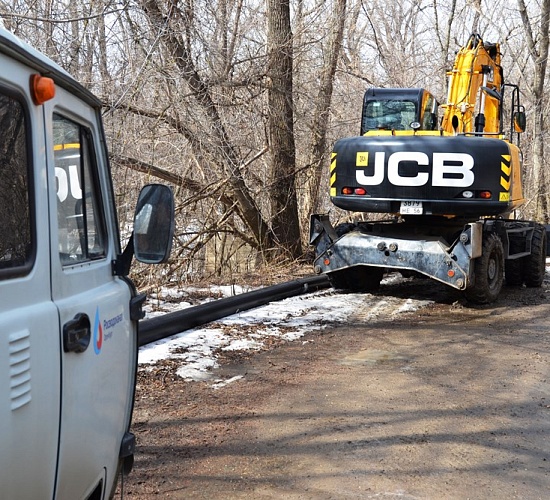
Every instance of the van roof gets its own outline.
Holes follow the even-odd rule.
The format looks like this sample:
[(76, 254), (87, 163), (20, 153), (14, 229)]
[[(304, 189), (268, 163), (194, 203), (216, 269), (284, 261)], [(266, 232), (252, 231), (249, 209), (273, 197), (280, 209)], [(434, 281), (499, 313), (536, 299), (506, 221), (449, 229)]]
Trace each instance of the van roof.
[(43, 76), (47, 76), (53, 79), (56, 84), (74, 94), (92, 106), (98, 108), (102, 107), (102, 101), (82, 85), (60, 66), (30, 45), (23, 41), (6, 29), (0, 23), (0, 53), (3, 53), (31, 67), (39, 72)]

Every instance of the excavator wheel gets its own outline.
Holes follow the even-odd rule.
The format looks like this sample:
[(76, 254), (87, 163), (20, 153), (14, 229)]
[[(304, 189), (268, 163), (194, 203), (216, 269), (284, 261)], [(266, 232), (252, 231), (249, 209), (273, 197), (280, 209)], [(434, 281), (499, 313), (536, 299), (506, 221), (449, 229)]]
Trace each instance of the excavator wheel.
[(507, 286), (522, 286), (524, 281), (524, 277), (523, 264), (522, 259), (517, 259), (513, 260), (507, 260), (505, 263), (505, 281)]
[(338, 236), (340, 237), (356, 228), (355, 227), (357, 226), (353, 223), (341, 223), (335, 227), (335, 230)]
[(336, 289), (345, 290), (349, 290), (348, 280), (349, 274), (349, 270), (345, 270), (341, 270), (328, 273), (327, 272), (327, 276), (332, 287)]
[[(385, 269), (367, 266), (359, 265), (356, 266), (327, 273), (327, 276), (333, 288), (355, 292), (370, 292), (378, 290)], [(352, 223), (341, 223), (334, 228), (339, 237), (357, 228), (356, 224)]]
[(384, 273), (384, 269), (380, 268), (365, 266), (357, 266), (336, 271), (327, 274), (329, 281), (334, 288), (356, 292), (370, 292), (378, 290)]
[(546, 264), (546, 252), (547, 240), (545, 227), (541, 225), (537, 225), (534, 229), (531, 245), (531, 254), (524, 258), (524, 276), (525, 282), (528, 287), (540, 287), (542, 284), (544, 279)]
[(482, 255), (474, 261), (474, 265), (472, 279), (465, 291), (466, 298), (473, 303), (484, 304), (495, 301), (498, 297), (502, 288), (504, 277), (504, 253), (502, 241), (498, 235), (494, 233), (489, 233), (483, 235), (483, 244)]

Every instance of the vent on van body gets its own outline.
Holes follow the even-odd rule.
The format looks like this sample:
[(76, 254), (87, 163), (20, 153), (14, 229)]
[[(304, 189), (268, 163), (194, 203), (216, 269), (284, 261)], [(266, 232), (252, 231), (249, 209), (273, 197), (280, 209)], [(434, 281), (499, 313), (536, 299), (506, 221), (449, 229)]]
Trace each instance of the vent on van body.
[(31, 384), (30, 361), (30, 333), (27, 329), (13, 333), (9, 336), (9, 355), (10, 377), (10, 388), (11, 410), (14, 411), (30, 402), (31, 398)]

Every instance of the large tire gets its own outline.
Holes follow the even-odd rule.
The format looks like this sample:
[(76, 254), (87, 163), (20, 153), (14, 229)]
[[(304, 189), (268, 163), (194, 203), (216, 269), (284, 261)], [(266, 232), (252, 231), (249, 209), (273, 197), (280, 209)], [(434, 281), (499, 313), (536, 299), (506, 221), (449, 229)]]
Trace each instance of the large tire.
[(346, 270), (340, 270), (328, 273), (327, 274), (328, 279), (332, 287), (336, 289), (347, 290), (349, 289), (348, 278), (350, 274), (349, 270), (345, 269)]
[[(350, 285), (353, 272), (349, 269), (343, 269), (326, 274), (332, 287), (336, 289), (345, 290), (351, 290)], [(340, 237), (347, 233), (352, 231), (355, 226), (353, 223), (341, 223), (335, 227), (335, 231), (338, 237)]]
[(540, 287), (542, 284), (544, 279), (546, 264), (546, 252), (547, 240), (545, 227), (537, 224), (534, 228), (531, 245), (531, 254), (524, 258), (524, 274), (525, 284), (529, 287)]
[(356, 225), (353, 223), (341, 223), (335, 227), (335, 232), (337, 233), (338, 237), (340, 237), (356, 228)]
[[(378, 290), (384, 273), (384, 269), (380, 268), (361, 265), (358, 265), (353, 267), (327, 273), (328, 278), (333, 288), (355, 292), (370, 292)], [(336, 234), (340, 237), (347, 233), (352, 231), (358, 227), (353, 223), (342, 223), (335, 227)]]
[(472, 279), (465, 291), (466, 298), (473, 303), (484, 304), (495, 301), (498, 297), (502, 288), (504, 277), (504, 252), (502, 242), (499, 236), (494, 233), (490, 233), (483, 236), (483, 244), (482, 255), (474, 261), (474, 265)]
[(507, 286), (522, 286), (524, 281), (524, 277), (523, 264), (522, 259), (516, 259), (512, 260), (506, 260), (505, 265), (505, 281)]
[(385, 270), (381, 268), (360, 265), (354, 267), (327, 273), (328, 278), (333, 288), (346, 290), (354, 292), (370, 292), (378, 290)]

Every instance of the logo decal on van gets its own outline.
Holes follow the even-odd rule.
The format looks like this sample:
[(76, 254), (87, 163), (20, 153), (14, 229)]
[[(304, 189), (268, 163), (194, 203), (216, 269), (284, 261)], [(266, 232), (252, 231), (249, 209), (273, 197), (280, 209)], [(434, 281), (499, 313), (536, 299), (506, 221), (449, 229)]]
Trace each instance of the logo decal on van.
[(103, 342), (103, 330), (99, 316), (99, 307), (97, 307), (96, 310), (94, 325), (93, 341), (93, 345), (95, 353), (99, 354), (101, 350)]

